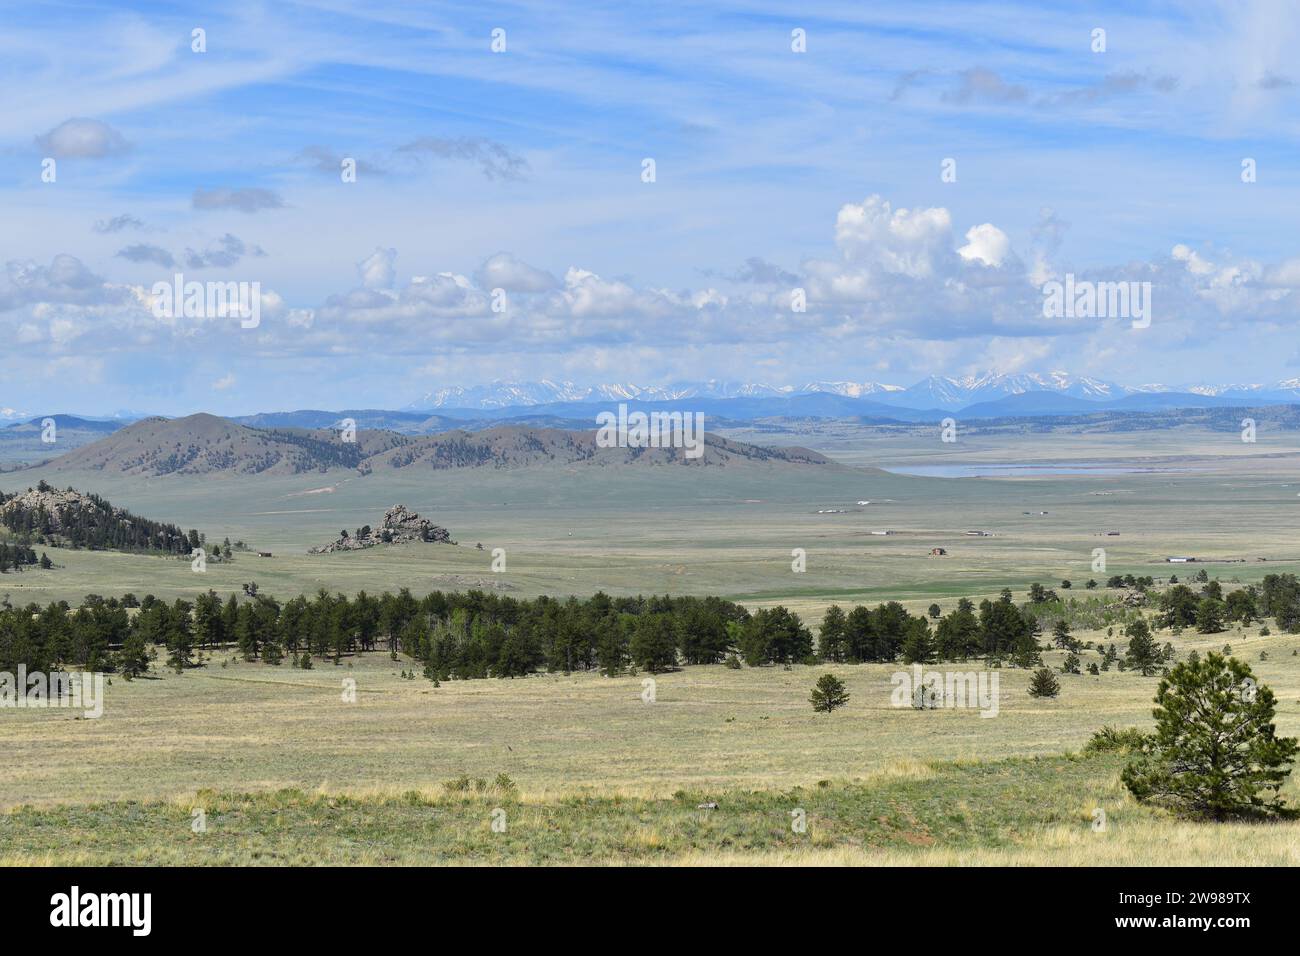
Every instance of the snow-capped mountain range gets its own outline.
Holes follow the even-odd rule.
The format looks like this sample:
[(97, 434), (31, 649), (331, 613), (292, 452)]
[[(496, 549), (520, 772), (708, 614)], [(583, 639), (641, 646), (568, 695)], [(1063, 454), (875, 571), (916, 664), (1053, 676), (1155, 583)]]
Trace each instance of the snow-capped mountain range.
[(1289, 401), (1300, 400), (1300, 379), (1294, 378), (1270, 384), (1248, 384), (1169, 386), (1156, 383), (1128, 386), (1054, 370), (1047, 373), (989, 373), (961, 377), (931, 376), (909, 386), (876, 382), (816, 381), (791, 386), (712, 380), (642, 386), (631, 383), (610, 383), (582, 386), (567, 381), (501, 382), (469, 387), (454, 386), (432, 391), (408, 406), (406, 410), (433, 411), (440, 409), (494, 409), (574, 402), (641, 401), (673, 401), (692, 398), (766, 398), (825, 393), (913, 409), (957, 409), (1030, 392), (1045, 392), (1088, 401), (1109, 402), (1136, 394), (1187, 393), (1210, 397)]

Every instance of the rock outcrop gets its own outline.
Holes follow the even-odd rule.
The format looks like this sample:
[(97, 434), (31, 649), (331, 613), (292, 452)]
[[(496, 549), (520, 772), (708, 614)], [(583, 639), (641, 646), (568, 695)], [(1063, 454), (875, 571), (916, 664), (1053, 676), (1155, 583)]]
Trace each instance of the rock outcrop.
[(118, 520), (128, 520), (131, 516), (124, 509), (107, 507), (105, 503), (96, 503), (90, 496), (71, 489), (59, 490), (43, 485), (38, 489), (30, 489), (5, 500), (0, 505), (0, 516), (6, 517), (21, 511), (37, 512), (43, 510), (48, 516), (48, 531), (55, 533), (65, 532), (64, 517), (83, 508), (92, 509), (97, 507), (107, 510), (111, 517)]
[(317, 554), (343, 551), (360, 550), (382, 544), (411, 542), (415, 541), (451, 543), (448, 530), (411, 511), (401, 504), (396, 504), (386, 511), (379, 526), (374, 528), (367, 526), (354, 533), (346, 533), (327, 545), (310, 549), (309, 553)]

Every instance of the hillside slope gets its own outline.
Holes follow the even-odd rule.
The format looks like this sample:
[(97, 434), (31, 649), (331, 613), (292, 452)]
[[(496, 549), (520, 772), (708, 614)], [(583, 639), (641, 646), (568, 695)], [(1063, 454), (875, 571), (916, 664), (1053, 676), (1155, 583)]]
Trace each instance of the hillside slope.
[(559, 464), (589, 464), (601, 466), (671, 466), (705, 467), (770, 462), (794, 465), (830, 465), (830, 460), (805, 448), (767, 448), (707, 435), (702, 455), (688, 459), (680, 448), (598, 448), (595, 432), (505, 425), (476, 432), (456, 430), (434, 435), (410, 436), (384, 430), (358, 430), (355, 442), (342, 442), (338, 433), (327, 429), (257, 429), (204, 413), (178, 419), (148, 418), (53, 460), (45, 468), (54, 473), (95, 471), (128, 476), (295, 474), (345, 469), (368, 473), (403, 469), (518, 468)]

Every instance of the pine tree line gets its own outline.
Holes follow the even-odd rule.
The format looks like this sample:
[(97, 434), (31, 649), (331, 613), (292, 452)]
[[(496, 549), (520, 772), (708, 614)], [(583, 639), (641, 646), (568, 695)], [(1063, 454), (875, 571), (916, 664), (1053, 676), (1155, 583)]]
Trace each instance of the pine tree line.
[(8, 573), (12, 571), (20, 571), (27, 567), (39, 564), (44, 568), (48, 568), (53, 565), (43, 553), (38, 559), (36, 551), (32, 548), (20, 543), (13, 544), (0, 542), (0, 573)]
[[(178, 671), (193, 665), (198, 654), (233, 645), (246, 660), (311, 666), (312, 659), (340, 660), (346, 654), (384, 650), (416, 659), (431, 680), (519, 677), (536, 672), (599, 671), (610, 676), (635, 668), (657, 673), (685, 664), (763, 665), (825, 662), (840, 663), (965, 661), (977, 657), (994, 666), (1038, 667), (1042, 660), (1032, 601), (1018, 607), (1009, 589), (977, 606), (963, 597), (949, 614), (913, 615), (898, 602), (826, 610), (817, 640), (796, 614), (781, 606), (751, 611), (717, 597), (612, 597), (519, 599), (481, 591), (431, 593), (418, 600), (407, 589), (374, 597), (363, 591), (353, 598), (325, 591), (280, 602), (248, 583), (243, 598), (202, 593), (193, 601), (87, 596), (75, 611), (65, 603), (0, 607), (0, 671), (24, 662), (32, 670), (67, 665), (139, 673), (157, 656)], [(1101, 671), (1113, 665), (1148, 675), (1160, 673), (1173, 656), (1172, 645), (1159, 646), (1145, 618), (1127, 625), (1128, 650), (1122, 660), (1115, 646), (1098, 646)], [(1280, 624), (1300, 603), (1300, 585), (1292, 575), (1269, 575), (1262, 590), (1243, 589), (1259, 613), (1277, 616)], [(1063, 672), (1080, 673), (1079, 644), (1063, 620), (1053, 627), (1053, 642), (1069, 652)], [(1175, 626), (1186, 603), (1180, 593), (1162, 597), (1156, 627)]]

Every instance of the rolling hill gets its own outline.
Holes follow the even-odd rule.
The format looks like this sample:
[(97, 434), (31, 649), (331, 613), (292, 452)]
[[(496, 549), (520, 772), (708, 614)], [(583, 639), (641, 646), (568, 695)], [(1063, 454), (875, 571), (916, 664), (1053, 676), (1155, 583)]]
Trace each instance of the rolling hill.
[(338, 467), (357, 467), (365, 457), (377, 453), (401, 441), (401, 436), (390, 432), (359, 432), (356, 444), (339, 442), (333, 432), (296, 429), (266, 430), (247, 427), (213, 415), (199, 414), (177, 419), (147, 418), (51, 461), (48, 469), (57, 472), (105, 471), (118, 474), (148, 476), (209, 474), (223, 472), (239, 474), (292, 474)]
[(55, 473), (103, 472), (129, 476), (295, 474), (345, 469), (365, 474), (403, 469), (520, 468), (546, 465), (589, 464), (595, 466), (717, 466), (769, 462), (794, 465), (830, 465), (828, 458), (801, 447), (773, 449), (707, 435), (702, 456), (687, 459), (679, 448), (598, 448), (595, 432), (505, 424), (475, 432), (457, 429), (432, 435), (404, 435), (388, 430), (357, 430), (355, 442), (345, 442), (331, 429), (255, 428), (205, 413), (177, 419), (148, 418), (48, 462), (46, 470)]
[[(92, 442), (123, 427), (126, 423), (120, 420), (88, 419), (66, 414), (50, 414), (0, 427), (0, 470), (11, 470), (15, 467), (42, 461)], [(53, 429), (47, 428), (46, 421), (53, 421)]]

